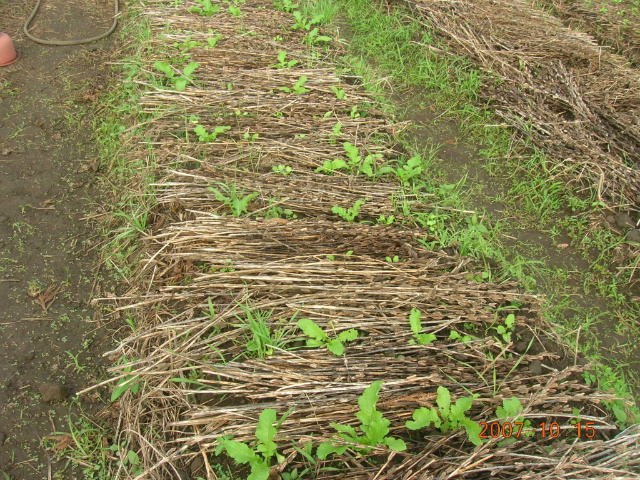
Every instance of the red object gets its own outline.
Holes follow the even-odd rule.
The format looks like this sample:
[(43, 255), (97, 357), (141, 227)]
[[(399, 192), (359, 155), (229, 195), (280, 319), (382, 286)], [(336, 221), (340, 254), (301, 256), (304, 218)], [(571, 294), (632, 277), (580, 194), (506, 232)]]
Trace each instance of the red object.
[(15, 49), (12, 41), (8, 34), (0, 32), (0, 66), (5, 66), (10, 65), (16, 61), (19, 57), (19, 53)]

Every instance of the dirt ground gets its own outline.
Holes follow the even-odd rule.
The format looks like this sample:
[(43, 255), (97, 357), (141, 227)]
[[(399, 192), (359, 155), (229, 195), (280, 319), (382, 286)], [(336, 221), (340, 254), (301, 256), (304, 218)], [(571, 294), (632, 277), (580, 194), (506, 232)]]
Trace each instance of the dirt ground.
[[(96, 379), (101, 354), (109, 343), (98, 331), (100, 316), (89, 305), (96, 274), (98, 234), (83, 218), (91, 213), (96, 195), (97, 153), (90, 140), (91, 120), (84, 117), (83, 106), (94, 99), (108, 68), (102, 61), (112, 39), (83, 46), (50, 47), (32, 42), (22, 34), (22, 25), (35, 3), (16, 0), (0, 0), (0, 30), (10, 34), (21, 56), (19, 62), (0, 69), (0, 472), (13, 479), (63, 478), (55, 472), (61, 469), (42, 445), (53, 445), (62, 438), (46, 439), (54, 432), (69, 432), (68, 417), (77, 418), (79, 413), (99, 409), (102, 401), (96, 396), (73, 400), (73, 393)], [(32, 32), (36, 36), (55, 39), (91, 36), (109, 27), (113, 4), (90, 5), (87, 1), (67, 2), (43, 2)]]

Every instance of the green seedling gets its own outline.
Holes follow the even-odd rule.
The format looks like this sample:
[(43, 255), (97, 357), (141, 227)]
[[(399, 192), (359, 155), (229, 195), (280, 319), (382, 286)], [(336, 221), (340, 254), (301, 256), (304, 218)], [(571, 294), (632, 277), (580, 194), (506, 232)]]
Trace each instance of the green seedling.
[(240, 17), (242, 16), (242, 12), (240, 8), (235, 5), (229, 5), (228, 8), (229, 13), (235, 17)]
[(293, 211), (289, 209), (285, 209), (277, 205), (273, 205), (265, 212), (264, 217), (266, 219), (275, 218), (279, 218), (296, 219), (297, 215)]
[[(332, 353), (340, 357), (344, 352), (344, 344), (357, 339), (358, 333), (355, 329), (351, 329), (343, 331), (334, 339), (330, 339), (325, 331), (318, 325), (310, 319), (300, 319), (298, 322), (298, 327), (310, 338), (306, 340), (306, 345), (310, 347), (325, 346)], [(331, 261), (336, 258), (331, 254)]]
[(458, 340), (462, 343), (465, 344), (475, 339), (476, 337), (469, 335), (462, 335), (458, 332), (454, 330), (453, 329), (450, 333), (449, 338), (451, 340)]
[(303, 76), (294, 84), (293, 88), (285, 87), (279, 87), (279, 90), (289, 94), (293, 91), (294, 94), (298, 95), (306, 93), (311, 90), (304, 88), (304, 84), (305, 84), (307, 80), (307, 76)]
[(396, 263), (400, 261), (400, 259), (398, 255), (392, 257), (390, 256), (386, 256), (385, 259), (387, 262), (392, 263)]
[(467, 397), (459, 398), (454, 405), (451, 404), (451, 395), (447, 388), (440, 386), (437, 390), (437, 397), (436, 401), (438, 408), (433, 407), (431, 408), (422, 407), (414, 411), (413, 416), (413, 420), (406, 421), (406, 427), (411, 430), (417, 430), (428, 427), (433, 423), (434, 427), (440, 429), (442, 433), (452, 431), (460, 427), (464, 427), (467, 433), (469, 440), (475, 445), (481, 445), (482, 442), (479, 436), (481, 432), (481, 428), (479, 424), (466, 417), (465, 413), (470, 409), (475, 397)]
[(344, 159), (336, 159), (332, 161), (328, 160), (324, 162), (322, 166), (317, 168), (315, 171), (325, 173), (331, 175), (338, 171), (342, 169), (347, 168), (348, 164)]
[[(224, 35), (218, 35), (216, 36), (207, 38), (207, 48), (212, 49), (210, 48), (215, 48), (217, 44), (220, 40), (224, 39)], [(212, 34), (217, 33), (210, 30), (209, 33)]]
[(303, 43), (307, 45), (315, 45), (321, 42), (331, 42), (332, 38), (327, 36), (319, 35), (319, 28), (313, 28), (303, 39)]
[(181, 49), (183, 54), (187, 52), (191, 49), (197, 46), (204, 46), (204, 44), (203, 43), (199, 41), (195, 41), (191, 40), (191, 36), (188, 36), (183, 43), (175, 42), (174, 42), (173, 46)]
[(358, 113), (358, 108), (355, 104), (351, 109), (350, 113), (350, 117), (353, 119), (360, 118), (360, 113)]
[(87, 368), (85, 367), (87, 366), (82, 366), (79, 364), (78, 355), (74, 355), (71, 351), (67, 351), (64, 353), (67, 353), (74, 363), (76, 373), (80, 373)]
[(378, 224), (387, 225), (391, 225), (395, 220), (395, 216), (393, 215), (386, 216), (381, 214), (377, 221)]
[(154, 67), (165, 75), (166, 79), (173, 84), (175, 89), (178, 91), (185, 91), (187, 83), (193, 83), (193, 73), (200, 65), (196, 62), (190, 62), (183, 70), (180, 76), (176, 76), (177, 69), (166, 62), (155, 62)]
[[(126, 375), (119, 380), (115, 388), (113, 389), (111, 397), (111, 402), (115, 401), (127, 391), (131, 390), (132, 394), (136, 395), (139, 391), (141, 386), (141, 379), (136, 375)], [(120, 362), (125, 365), (132, 363), (136, 360), (132, 358), (131, 363), (124, 354)], [(124, 369), (125, 374), (131, 372), (133, 367), (132, 365), (127, 365)]]
[(413, 339), (409, 341), (410, 344), (427, 345), (431, 343), (436, 340), (436, 336), (432, 334), (425, 334), (421, 333), (422, 329), (421, 318), (422, 312), (418, 309), (412, 308), (409, 318), (410, 324), (411, 329), (413, 333)]
[(495, 328), (497, 332), (501, 336), (505, 343), (511, 343), (511, 337), (513, 332), (513, 328), (515, 321), (515, 314), (510, 314), (506, 317), (504, 325), (499, 325)]
[(467, 224), (468, 228), (473, 234), (486, 235), (489, 233), (488, 229), (481, 223), (476, 214), (471, 217), (466, 217), (465, 220)]
[(383, 156), (380, 154), (371, 154), (366, 156), (364, 160), (362, 158), (359, 154), (358, 148), (349, 142), (344, 142), (343, 147), (349, 159), (348, 165), (352, 167), (352, 171), (358, 174), (363, 173), (370, 178), (373, 176), (373, 171), (376, 159)]
[(335, 255), (329, 254), (331, 255), (326, 255), (326, 258), (332, 261), (335, 261)]
[(318, 15), (310, 19), (304, 16), (300, 10), (293, 11), (293, 16), (296, 23), (292, 26), (292, 30), (303, 29), (309, 31), (313, 25), (320, 23), (322, 19), (322, 15)]
[[(388, 436), (390, 421), (382, 416), (382, 413), (377, 410), (378, 393), (382, 385), (382, 381), (375, 381), (365, 390), (358, 400), (360, 409), (356, 416), (361, 423), (360, 428), (364, 435), (359, 435), (353, 426), (330, 423), (338, 431), (337, 438), (359, 444), (360, 448), (356, 447), (357, 451), (364, 453), (371, 451), (371, 447), (378, 446), (385, 446), (395, 451), (404, 451), (407, 447), (403, 440)], [(324, 460), (329, 455), (335, 453), (341, 456), (350, 446), (337, 444), (333, 442), (324, 442), (318, 446), (316, 453), (319, 458)]]
[(283, 164), (275, 166), (272, 167), (272, 171), (278, 174), (284, 175), (285, 176), (289, 175), (292, 171), (292, 167), (287, 165), (281, 165)]
[(220, 5), (213, 5), (211, 0), (195, 0), (201, 7), (191, 7), (188, 12), (194, 12), (204, 16), (210, 17), (214, 14), (220, 11), (221, 8)]
[(336, 214), (348, 222), (352, 223), (359, 213), (361, 207), (368, 199), (363, 200), (359, 200), (355, 202), (354, 206), (348, 209), (338, 206), (332, 206), (332, 213)]
[[(337, 122), (332, 129), (332, 134), (331, 143), (334, 144), (336, 143), (336, 139), (343, 134), (341, 130), (342, 126), (342, 122)], [(334, 112), (329, 112), (332, 113)]]
[(236, 315), (236, 318), (243, 323), (233, 326), (242, 327), (249, 330), (250, 336), (245, 343), (248, 352), (257, 356), (258, 358), (263, 359), (268, 356), (273, 355), (274, 347), (280, 348), (284, 346), (282, 339), (286, 332), (284, 329), (279, 329), (272, 332), (267, 322), (271, 316), (272, 311), (252, 310), (249, 304), (245, 305), (239, 304), (245, 314), (242, 316)]
[(286, 69), (291, 68), (299, 63), (299, 61), (297, 60), (293, 60), (287, 61), (286, 59), (287, 55), (288, 55), (286, 51), (279, 51), (278, 54), (277, 58), (279, 63), (274, 65), (270, 66), (279, 69)]
[(208, 190), (214, 192), (216, 200), (222, 202), (230, 208), (234, 216), (238, 217), (248, 212), (248, 206), (252, 199), (259, 195), (256, 193), (252, 193), (244, 196), (244, 190), (238, 190), (237, 185), (234, 183), (229, 186), (225, 184), (218, 184), (226, 191), (226, 195), (219, 190), (212, 187), (208, 187)]
[(194, 129), (194, 134), (198, 135), (198, 139), (202, 142), (210, 143), (215, 141), (219, 135), (231, 129), (231, 126), (216, 126), (212, 132), (208, 132), (205, 127), (201, 125), (197, 125)]
[(333, 115), (334, 112), (332, 111), (328, 111), (324, 114), (323, 118), (328, 118)]
[(277, 445), (274, 440), (278, 430), (290, 412), (285, 413), (275, 425), (277, 418), (277, 412), (273, 409), (266, 409), (261, 412), (258, 422), (255, 434), (256, 440), (254, 449), (245, 443), (230, 440), (228, 437), (222, 437), (219, 441), (215, 454), (219, 455), (224, 451), (239, 464), (248, 464), (252, 470), (246, 480), (267, 480), (269, 477), (270, 469), (273, 457), (275, 457), (278, 463), (284, 462), (285, 458), (281, 455), (277, 453)]
[[(520, 401), (517, 397), (513, 397), (510, 399), (503, 399), (503, 403), (502, 406), (498, 406), (496, 410), (496, 419), (502, 419), (513, 418), (513, 424), (519, 423), (523, 428), (522, 434), (527, 437), (532, 437), (535, 433), (532, 428), (531, 420), (524, 420), (521, 414), (524, 409)], [(506, 444), (515, 442), (517, 438), (507, 438), (499, 443), (501, 446)]]
[(243, 136), (244, 139), (249, 141), (251, 142), (255, 142), (259, 137), (259, 133), (251, 134), (249, 132), (245, 132)]
[(276, 9), (290, 13), (298, 9), (299, 5), (295, 3), (294, 4), (292, 0), (279, 0), (281, 1), (276, 1), (275, 0), (274, 5)]
[(338, 100), (341, 100), (345, 98), (345, 90), (338, 88), (340, 87), (330, 86), (330, 89), (335, 93)]
[(409, 159), (405, 164), (395, 170), (391, 167), (384, 167), (380, 169), (379, 174), (385, 173), (388, 171), (394, 173), (399, 179), (403, 184), (407, 184), (415, 177), (419, 175), (423, 172), (422, 160), (421, 156), (417, 155)]

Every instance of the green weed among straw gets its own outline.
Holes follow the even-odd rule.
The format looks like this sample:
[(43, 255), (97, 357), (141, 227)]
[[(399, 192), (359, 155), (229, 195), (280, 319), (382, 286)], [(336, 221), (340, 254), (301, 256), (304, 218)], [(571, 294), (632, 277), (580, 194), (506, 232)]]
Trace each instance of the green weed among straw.
[(188, 12), (194, 12), (199, 14), (203, 16), (211, 17), (215, 13), (219, 12), (221, 8), (220, 5), (213, 5), (211, 0), (195, 0), (201, 7), (191, 7)]
[(482, 442), (479, 436), (481, 432), (481, 427), (474, 421), (466, 417), (465, 413), (471, 408), (474, 397), (466, 397), (460, 398), (452, 406), (450, 393), (447, 388), (440, 386), (437, 390), (437, 397), (436, 401), (438, 408), (433, 407), (431, 408), (422, 407), (414, 411), (413, 416), (413, 420), (406, 421), (406, 427), (411, 430), (418, 430), (422, 428), (428, 427), (433, 423), (434, 427), (438, 428), (444, 433), (455, 430), (460, 427), (464, 427), (471, 442), (475, 445), (481, 445)]
[(279, 51), (277, 56), (278, 64), (272, 65), (270, 66), (279, 69), (287, 69), (291, 68), (300, 62), (297, 60), (292, 60), (286, 61), (287, 55), (288, 55), (286, 51)]
[(413, 339), (409, 341), (410, 344), (427, 345), (431, 343), (436, 340), (436, 336), (432, 334), (427, 334), (421, 333), (422, 329), (421, 318), (422, 312), (418, 309), (412, 308), (409, 319), (410, 321), (410, 326), (413, 333)]
[(219, 441), (215, 454), (219, 455), (224, 451), (239, 464), (248, 464), (252, 470), (246, 480), (267, 480), (269, 477), (270, 469), (273, 457), (275, 457), (278, 463), (284, 462), (285, 458), (281, 455), (277, 453), (277, 445), (274, 440), (278, 430), (290, 412), (285, 413), (280, 419), (276, 425), (277, 413), (274, 409), (265, 409), (260, 414), (255, 434), (256, 440), (254, 448), (244, 443), (231, 440), (227, 437), (222, 437)]
[(230, 208), (234, 216), (238, 217), (248, 212), (248, 206), (252, 199), (259, 195), (256, 192), (244, 196), (244, 190), (239, 190), (235, 183), (228, 185), (220, 183), (219, 184), (224, 191), (224, 194), (222, 191), (212, 187), (208, 187), (208, 190), (214, 192), (216, 200), (222, 202)]
[(210, 143), (215, 141), (219, 135), (231, 129), (231, 126), (216, 126), (212, 132), (208, 132), (205, 127), (201, 125), (197, 125), (194, 129), (194, 131), (198, 137), (201, 142), (205, 142)]
[(330, 339), (325, 331), (321, 327), (311, 320), (306, 318), (298, 320), (298, 327), (310, 338), (306, 340), (306, 345), (311, 347), (322, 346), (326, 346), (329, 351), (338, 356), (344, 355), (344, 344), (354, 340), (358, 337), (358, 333), (356, 329), (351, 329), (343, 331), (334, 339)]
[(342, 218), (348, 222), (352, 223), (359, 213), (361, 207), (368, 199), (362, 200), (357, 200), (354, 205), (354, 206), (347, 209), (339, 206), (332, 206), (332, 212), (338, 215)]
[(190, 62), (183, 70), (181, 75), (177, 77), (176, 73), (180, 71), (166, 62), (158, 62), (160, 61), (154, 63), (154, 67), (165, 75), (165, 77), (174, 87), (178, 91), (185, 91), (187, 83), (193, 83), (193, 73), (200, 65), (196, 62)]
[[(395, 451), (404, 451), (407, 447), (403, 440), (388, 436), (390, 421), (382, 416), (382, 413), (377, 410), (378, 393), (382, 385), (382, 381), (375, 381), (364, 391), (358, 401), (360, 409), (356, 416), (361, 423), (360, 428), (364, 435), (359, 435), (355, 428), (348, 425), (343, 425), (335, 423), (330, 423), (338, 432), (337, 437), (348, 442), (359, 444), (357, 447), (353, 447), (356, 451), (364, 453), (371, 451), (371, 447), (380, 445), (386, 446)], [(342, 444), (335, 442), (324, 442), (318, 446), (316, 454), (321, 459), (325, 459), (329, 455), (335, 453), (342, 455), (350, 446)]]

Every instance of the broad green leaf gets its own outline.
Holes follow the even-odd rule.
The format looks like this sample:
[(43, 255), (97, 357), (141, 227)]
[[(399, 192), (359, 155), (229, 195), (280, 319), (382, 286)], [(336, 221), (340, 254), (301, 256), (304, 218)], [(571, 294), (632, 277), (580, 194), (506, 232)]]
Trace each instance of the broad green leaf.
[(338, 431), (342, 433), (346, 433), (347, 434), (354, 439), (358, 438), (357, 437), (357, 433), (355, 429), (351, 426), (347, 425), (343, 425), (335, 423), (330, 423), (330, 425), (336, 429)]
[(251, 463), (251, 474), (247, 478), (247, 480), (267, 480), (269, 477), (269, 465), (265, 462), (259, 461), (255, 461)]
[(377, 417), (382, 415), (376, 410), (376, 406), (378, 399), (378, 393), (380, 390), (382, 385), (382, 381), (375, 381), (368, 387), (365, 390), (358, 400), (358, 403), (360, 407), (360, 412), (356, 415), (363, 425), (367, 425)]
[(357, 330), (353, 329), (349, 329), (340, 333), (338, 336), (338, 339), (343, 342), (351, 341), (355, 340), (358, 336), (358, 334)]
[(168, 78), (172, 78), (173, 77), (175, 73), (174, 71), (168, 63), (164, 62), (159, 62), (159, 61), (154, 63), (154, 67), (161, 72), (165, 74)]
[(192, 75), (195, 70), (199, 67), (199, 63), (197, 62), (191, 62), (184, 68), (183, 72), (183, 76), (184, 74), (188, 79)]
[[(276, 411), (273, 409), (266, 409), (261, 412), (255, 434), (258, 441), (268, 446), (268, 447), (275, 446), (273, 440), (278, 430), (273, 425), (276, 421)], [(271, 452), (271, 447), (266, 450), (261, 450), (269, 456), (273, 455), (275, 452), (275, 447)]]
[(186, 77), (180, 77), (175, 80), (175, 89), (178, 91), (182, 91), (186, 90), (186, 86), (188, 81)]
[(317, 339), (307, 339), (306, 342), (306, 346), (312, 347), (316, 347), (325, 345), (325, 341)]
[(331, 353), (332, 353), (337, 356), (342, 356), (344, 352), (344, 346), (340, 340), (336, 339), (332, 339), (327, 343), (327, 347)]
[(482, 441), (479, 436), (482, 430), (479, 424), (469, 419), (465, 419), (461, 422), (464, 426), (470, 441), (477, 446), (482, 444)]
[(330, 454), (335, 453), (339, 455), (344, 453), (348, 447), (346, 446), (335, 446), (330, 442), (324, 442), (319, 445), (316, 451), (317, 457), (323, 460)]
[(508, 329), (510, 329), (513, 327), (515, 320), (515, 316), (514, 314), (510, 314), (506, 317), (505, 322), (505, 324)]
[(513, 397), (510, 399), (503, 399), (503, 406), (499, 406), (496, 411), (499, 418), (504, 418), (508, 417), (515, 416), (521, 412), (523, 408), (520, 401), (517, 397)]
[(449, 416), (451, 402), (451, 398), (450, 393), (445, 387), (440, 386), (437, 390), (437, 403), (441, 414), (444, 419), (447, 419)]
[(381, 413), (380, 416), (381, 417), (373, 419), (368, 425), (362, 425), (362, 429), (367, 435), (367, 436), (371, 441), (370, 445), (374, 445), (383, 443), (386, 436), (389, 432), (390, 421), (386, 418), (382, 418)]
[(298, 327), (308, 336), (314, 339), (319, 340), (327, 340), (327, 336), (320, 326), (319, 327), (316, 323), (309, 319), (303, 318), (298, 321)]
[(139, 378), (135, 376), (129, 376), (124, 378), (119, 381), (117, 386), (113, 389), (111, 397), (111, 402), (116, 400), (129, 389), (132, 389), (133, 393), (138, 393), (134, 391), (133, 392), (133, 388), (138, 385)]
[(440, 423), (440, 420), (437, 412), (435, 408), (431, 408), (421, 407), (413, 412), (413, 421), (409, 420), (405, 423), (406, 427), (412, 430), (416, 430), (427, 427), (433, 422), (435, 427), (438, 427)]
[(411, 329), (414, 334), (418, 334), (422, 331), (421, 318), (422, 314), (420, 310), (415, 308), (411, 309), (410, 317), (409, 317)]
[(430, 334), (417, 334), (415, 335), (414, 335), (418, 341), (419, 345), (427, 345), (431, 343), (437, 339), (436, 335)]
[(399, 439), (391, 437), (387, 437), (384, 441), (384, 444), (388, 446), (391, 450), (398, 451), (403, 451), (407, 449), (407, 447), (405, 443), (402, 439)]
[(256, 455), (252, 449), (247, 445), (243, 443), (231, 440), (225, 442), (224, 447), (228, 455), (234, 459), (237, 463), (244, 464), (253, 460), (256, 458)]

